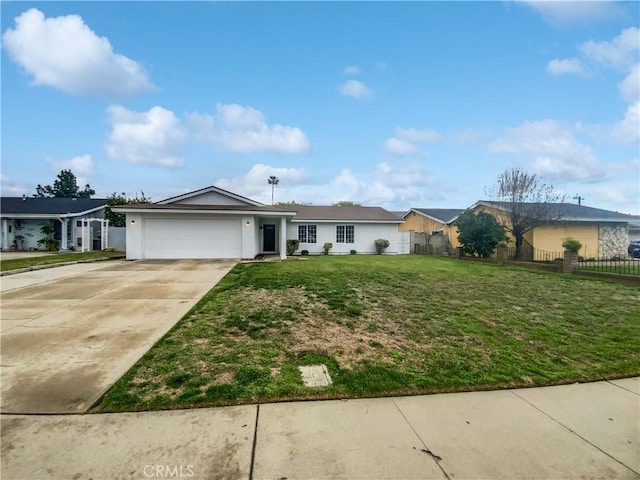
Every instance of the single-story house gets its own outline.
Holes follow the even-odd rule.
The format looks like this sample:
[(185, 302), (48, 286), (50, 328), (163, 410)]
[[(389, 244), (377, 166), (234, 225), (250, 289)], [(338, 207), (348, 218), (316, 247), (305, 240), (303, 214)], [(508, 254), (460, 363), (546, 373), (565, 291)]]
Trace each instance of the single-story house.
[[(626, 257), (627, 253), (629, 224), (634, 219), (631, 215), (570, 203), (558, 203), (553, 205), (551, 217), (556, 219), (535, 227), (524, 235), (524, 240), (534, 248), (538, 250), (550, 252), (563, 252), (562, 242), (565, 238), (570, 237), (578, 240), (583, 244), (579, 254), (585, 258), (608, 258), (617, 256)], [(493, 215), (500, 221), (508, 224), (505, 209), (507, 205), (503, 202), (488, 201), (484, 200), (478, 202), (471, 207), (476, 211), (484, 211)], [(537, 205), (533, 203), (522, 204), (524, 209), (531, 208), (535, 211)]]
[(259, 254), (274, 255), (287, 258), (286, 244), (288, 239), (296, 239), (301, 242), (297, 253), (307, 249), (311, 255), (321, 253), (325, 242), (334, 243), (330, 253), (349, 253), (353, 248), (360, 253), (375, 253), (374, 240), (385, 237), (390, 243), (386, 253), (397, 253), (399, 246), (398, 226), (403, 220), (379, 207), (266, 206), (256, 201), (211, 185), (202, 189), (157, 202), (113, 207), (114, 211), (126, 214), (127, 234), (126, 242), (128, 259), (230, 258), (253, 258)]
[[(620, 256), (626, 256), (630, 232), (638, 222), (636, 217), (611, 211), (569, 203), (558, 203), (553, 205), (552, 217), (558, 218), (535, 227), (524, 235), (526, 247), (552, 253), (561, 253), (563, 240), (569, 236), (578, 240), (583, 244), (579, 254), (586, 258), (598, 258)], [(459, 233), (455, 224), (458, 215), (465, 211), (460, 209), (441, 209), (413, 208), (404, 214), (405, 223), (398, 227), (403, 230), (423, 233), (435, 240), (440, 232), (449, 239), (450, 245), (454, 248), (460, 245), (457, 238)], [(506, 203), (484, 200), (477, 202), (470, 208), (477, 212), (482, 211), (492, 214), (502, 223), (509, 224), (505, 214)], [(523, 204), (525, 208), (535, 208), (535, 204)]]
[(98, 250), (106, 248), (108, 240), (108, 228), (103, 218), (106, 199), (84, 198), (29, 197), (25, 195), (21, 197), (0, 197), (1, 247), (3, 251), (16, 250), (32, 250), (43, 249), (37, 242), (44, 237), (40, 229), (45, 226), (51, 226), (54, 230), (54, 238), (59, 241), (61, 251), (72, 250)]
[(442, 253), (460, 245), (457, 239), (458, 232), (453, 223), (465, 209), (423, 208), (412, 208), (401, 216), (405, 222), (399, 225), (399, 230), (412, 232), (412, 237), (411, 241), (412, 249), (416, 254), (419, 251), (431, 251), (431, 253)]

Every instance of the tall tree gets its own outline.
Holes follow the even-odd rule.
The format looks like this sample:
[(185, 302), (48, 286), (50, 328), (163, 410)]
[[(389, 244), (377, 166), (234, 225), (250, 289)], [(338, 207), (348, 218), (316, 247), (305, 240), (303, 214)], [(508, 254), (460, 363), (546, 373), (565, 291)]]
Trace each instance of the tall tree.
[(277, 176), (271, 175), (268, 179), (268, 184), (270, 184), (272, 189), (272, 206), (274, 203), (274, 192), (275, 186), (279, 184), (279, 179)]
[(485, 212), (480, 212), (476, 214), (473, 210), (468, 209), (458, 216), (455, 222), (459, 232), (458, 239), (465, 252), (474, 256), (487, 257), (491, 256), (500, 241), (506, 240), (506, 233), (504, 228), (493, 215)]
[(38, 184), (34, 197), (52, 197), (75, 198), (91, 198), (92, 195), (95, 195), (95, 190), (92, 189), (89, 184), (86, 184), (83, 190), (80, 190), (78, 186), (76, 177), (71, 170), (63, 170), (58, 175), (52, 186), (50, 185), (43, 186)]
[(545, 184), (537, 175), (528, 173), (518, 168), (506, 169), (501, 175), (499, 175), (497, 183), (490, 189), (485, 191), (494, 204), (497, 219), (500, 223), (515, 238), (516, 258), (521, 258), (524, 235), (534, 228), (545, 223), (561, 219), (564, 213), (562, 206), (566, 196), (556, 191), (552, 185)]
[(362, 205), (358, 203), (356, 203), (352, 201), (342, 200), (343, 201), (339, 201), (333, 204), (333, 206), (350, 206), (361, 207)]
[(105, 208), (104, 218), (109, 220), (109, 225), (115, 227), (126, 227), (126, 215), (121, 213), (112, 212), (111, 206), (145, 203), (151, 202), (151, 199), (145, 196), (144, 192), (141, 191), (141, 195), (131, 198), (126, 197), (125, 193), (123, 192), (119, 194), (113, 193), (107, 197), (107, 205)]

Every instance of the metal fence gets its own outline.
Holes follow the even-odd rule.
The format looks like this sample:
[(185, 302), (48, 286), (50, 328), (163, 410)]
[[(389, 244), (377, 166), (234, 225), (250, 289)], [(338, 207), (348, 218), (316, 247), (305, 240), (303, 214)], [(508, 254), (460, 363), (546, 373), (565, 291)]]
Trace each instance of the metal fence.
[(512, 247), (507, 248), (507, 260), (516, 260), (528, 262), (542, 262), (547, 263), (558, 262), (562, 262), (563, 258), (563, 252), (554, 252), (537, 249), (525, 242), (522, 246), (519, 258), (516, 258), (516, 249)]
[(605, 273), (624, 275), (640, 275), (640, 259), (634, 258), (613, 257), (611, 258), (599, 258), (579, 259), (578, 266), (578, 271), (587, 271)]

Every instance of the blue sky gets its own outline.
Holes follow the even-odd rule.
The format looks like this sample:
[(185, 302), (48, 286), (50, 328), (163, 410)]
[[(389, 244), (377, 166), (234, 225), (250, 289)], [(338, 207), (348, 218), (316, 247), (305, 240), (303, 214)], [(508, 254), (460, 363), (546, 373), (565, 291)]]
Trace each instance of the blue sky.
[(19, 2), (2, 2), (2, 196), (32, 194), (37, 184), (51, 184), (61, 168), (71, 168), (83, 183), (89, 182), (101, 197), (117, 191), (132, 195), (142, 190), (155, 201), (213, 184), (270, 204), (269, 175), (279, 176), (275, 201), (298, 201), (322, 205), (345, 199), (398, 211), (410, 208), (464, 208), (487, 196), (484, 192), (506, 168), (519, 167), (539, 175), (569, 197), (583, 196), (583, 205), (640, 214), (640, 132), (639, 11), (638, 2), (324, 2)]

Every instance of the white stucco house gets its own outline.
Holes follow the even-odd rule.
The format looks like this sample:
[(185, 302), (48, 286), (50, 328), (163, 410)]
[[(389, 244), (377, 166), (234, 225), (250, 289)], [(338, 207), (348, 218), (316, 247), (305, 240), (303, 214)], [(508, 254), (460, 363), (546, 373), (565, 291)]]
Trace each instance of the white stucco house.
[(219, 188), (212, 186), (154, 203), (148, 203), (113, 207), (114, 211), (125, 213), (127, 225), (126, 251), (128, 259), (180, 259), (225, 258), (251, 259), (260, 254), (275, 255), (286, 258), (286, 240), (297, 239), (301, 242), (297, 253), (307, 249), (311, 255), (322, 253), (325, 241), (333, 243), (332, 254), (348, 254), (353, 248), (360, 253), (375, 253), (374, 241), (379, 238), (386, 238), (391, 243), (385, 253), (398, 253), (400, 244), (398, 226), (404, 220), (379, 207), (290, 206), (266, 206), (258, 202)]
[(41, 232), (41, 227), (48, 226), (54, 229), (54, 238), (59, 241), (61, 251), (73, 250), (82, 251), (99, 250), (108, 247), (108, 224), (103, 218), (107, 199), (29, 197), (25, 195), (21, 197), (0, 197), (0, 203), (1, 237), (0, 244), (2, 251), (16, 250), (33, 250), (42, 249), (38, 242), (43, 236)]

